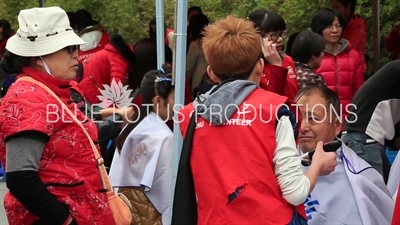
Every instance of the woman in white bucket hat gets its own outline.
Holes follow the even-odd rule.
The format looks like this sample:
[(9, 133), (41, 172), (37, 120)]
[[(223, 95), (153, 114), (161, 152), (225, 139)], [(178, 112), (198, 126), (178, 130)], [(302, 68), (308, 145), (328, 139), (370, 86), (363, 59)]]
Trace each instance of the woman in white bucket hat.
[[(65, 11), (58, 7), (23, 9), (18, 16), (19, 28), (15, 35), (9, 39), (6, 45), (7, 52), (0, 66), (6, 73), (18, 75), (17, 80), (10, 88), (3, 100), (0, 110), (0, 156), (1, 162), (6, 168), (8, 192), (5, 197), (4, 203), (9, 225), (34, 224), (62, 225), (67, 224), (92, 225), (114, 225), (115, 221), (107, 203), (107, 199), (103, 189), (100, 175), (97, 165), (89, 140), (81, 126), (73, 120), (62, 107), (63, 103), (73, 112), (93, 141), (97, 140), (97, 130), (95, 124), (82, 113), (70, 99), (69, 82), (75, 78), (78, 67), (78, 54), (79, 46), (85, 42), (77, 36), (72, 29)], [(42, 83), (61, 99), (62, 104), (43, 87), (38, 85), (37, 81)]]

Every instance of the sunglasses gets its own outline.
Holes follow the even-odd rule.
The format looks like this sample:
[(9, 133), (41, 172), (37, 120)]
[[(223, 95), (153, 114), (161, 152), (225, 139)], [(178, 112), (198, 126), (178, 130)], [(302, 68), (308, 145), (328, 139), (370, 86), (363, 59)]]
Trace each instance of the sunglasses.
[(69, 53), (78, 52), (80, 48), (80, 46), (78, 45), (73, 45), (69, 46), (65, 47), (65, 48)]

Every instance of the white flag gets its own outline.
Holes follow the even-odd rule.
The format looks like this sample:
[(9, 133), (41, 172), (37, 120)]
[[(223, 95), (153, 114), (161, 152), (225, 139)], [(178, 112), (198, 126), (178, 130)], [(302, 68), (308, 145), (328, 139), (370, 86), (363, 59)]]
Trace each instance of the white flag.
[[(343, 144), (343, 153), (348, 160), (348, 166), (346, 173), (349, 179), (352, 189), (363, 224), (390, 224), (392, 219), (394, 208), (394, 202), (391, 195), (384, 182), (382, 175), (373, 168), (367, 169), (371, 165), (356, 155), (356, 153)], [(359, 174), (354, 174), (353, 171), (360, 172)], [(354, 171), (350, 169), (351, 164), (354, 169)]]

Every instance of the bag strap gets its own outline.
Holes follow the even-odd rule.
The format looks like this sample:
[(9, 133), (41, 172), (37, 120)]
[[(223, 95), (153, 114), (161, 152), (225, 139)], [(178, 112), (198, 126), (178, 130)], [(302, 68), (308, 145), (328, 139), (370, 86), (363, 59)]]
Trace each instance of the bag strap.
[(21, 76), (18, 80), (28, 81), (34, 83), (42, 88), (55, 98), (60, 104), (62, 107), (74, 121), (75, 122), (79, 125), (87, 137), (91, 146), (92, 150), (94, 154), (99, 171), (100, 171), (102, 184), (104, 191), (107, 191), (112, 190), (111, 186), (106, 170), (104, 166), (104, 160), (100, 155), (92, 139), (85, 128), (84, 128), (82, 124), (76, 117), (63, 101), (55, 94), (52, 90), (42, 83), (30, 77), (26, 76), (22, 77)]
[(172, 224), (177, 225), (196, 225), (198, 216), (197, 213), (197, 204), (193, 176), (190, 164), (190, 157), (192, 152), (193, 140), (196, 124), (197, 114), (196, 108), (191, 117), (189, 124), (187, 128), (185, 138), (184, 138), (180, 157), (179, 162), (174, 195), (173, 203)]
[(190, 120), (189, 125), (186, 132), (185, 138), (183, 141), (182, 149), (180, 159), (180, 163), (182, 163), (186, 164), (186, 162), (189, 162), (192, 148), (193, 144), (193, 140), (195, 128), (196, 126), (197, 114), (196, 110), (195, 110), (192, 115)]

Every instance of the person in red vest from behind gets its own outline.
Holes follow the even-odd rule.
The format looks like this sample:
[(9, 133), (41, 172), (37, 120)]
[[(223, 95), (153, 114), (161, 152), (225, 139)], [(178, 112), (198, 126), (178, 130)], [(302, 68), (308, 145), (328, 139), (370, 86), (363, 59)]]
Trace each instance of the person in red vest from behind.
[(135, 53), (134, 52), (133, 47), (126, 43), (122, 36), (118, 34), (116, 34), (111, 37), (111, 43), (106, 45), (105, 48), (95, 53), (89, 58), (85, 59), (82, 63), (83, 69), (83, 78), (79, 85), (84, 92), (84, 96), (90, 104), (96, 104), (101, 102), (98, 96), (101, 95), (100, 90), (104, 89), (103, 85), (111, 85), (114, 80), (116, 84), (122, 83), (120, 84), (124, 85), (128, 73), (133, 70), (136, 63)]
[(322, 149), (322, 141), (318, 145), (313, 160), (311, 172), (303, 173), (295, 142), (296, 124), (294, 114), (284, 104), (289, 103), (288, 98), (262, 89), (258, 87), (264, 68), (264, 60), (260, 57), (263, 45), (267, 52), (272, 52), (273, 41), (265, 41), (261, 43), (259, 35), (250, 21), (230, 16), (207, 26), (203, 40), (203, 50), (209, 65), (207, 71), (211, 79), (218, 84), (205, 94), (201, 95), (192, 103), (182, 108), (179, 114), (180, 130), (185, 138), (191, 115), (197, 116), (197, 123), (193, 138), (193, 145), (190, 158), (190, 164), (197, 198), (198, 224), (261, 224), (266, 225), (289, 224), (306, 224), (305, 210), (303, 204), (316, 182), (319, 175), (329, 174), (337, 164), (335, 153), (325, 153)]
[(74, 17), (74, 21), (79, 35), (87, 44), (81, 46), (80, 48), (78, 60), (80, 62), (89, 57), (96, 52), (102, 49), (109, 43), (110, 43), (110, 39), (109, 35), (103, 26), (97, 21), (93, 20), (92, 15), (87, 10), (81, 9), (75, 13)]
[[(276, 46), (276, 49), (279, 53), (282, 60), (281, 67), (285, 69), (281, 73), (285, 80), (279, 84), (284, 90), (283, 95), (287, 97), (292, 101), (296, 95), (298, 91), (297, 80), (296, 76), (295, 65), (293, 59), (282, 51), (283, 44), (283, 40), (287, 35), (286, 28), (286, 24), (283, 18), (278, 14), (269, 10), (264, 9), (260, 9), (252, 13), (248, 18), (248, 19), (254, 23), (255, 28), (257, 28), (262, 38), (267, 38), (273, 41)], [(265, 89), (269, 90), (268, 84), (270, 79), (275, 79), (272, 70), (276, 70), (272, 64), (267, 60), (265, 63), (264, 71), (264, 75), (261, 81), (260, 86)], [(286, 80), (286, 84), (284, 83)]]
[[(165, 22), (164, 23), (164, 28), (165, 30), (164, 35), (164, 39), (165, 45), (167, 45), (172, 51), (173, 47), (173, 36), (174, 30), (170, 28), (167, 28), (167, 26)], [(149, 36), (152, 40), (156, 41), (156, 17), (155, 17), (150, 21), (149, 26)]]

